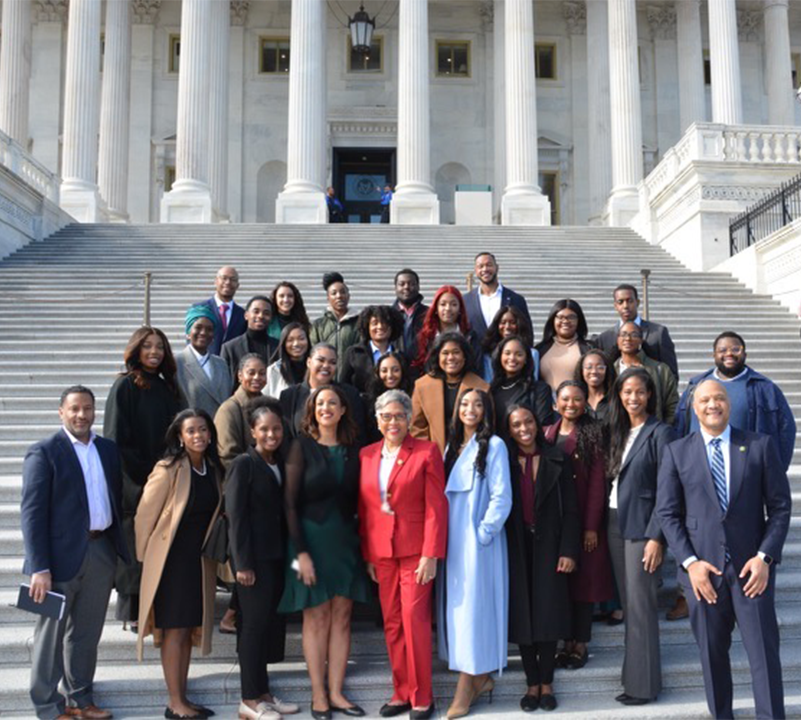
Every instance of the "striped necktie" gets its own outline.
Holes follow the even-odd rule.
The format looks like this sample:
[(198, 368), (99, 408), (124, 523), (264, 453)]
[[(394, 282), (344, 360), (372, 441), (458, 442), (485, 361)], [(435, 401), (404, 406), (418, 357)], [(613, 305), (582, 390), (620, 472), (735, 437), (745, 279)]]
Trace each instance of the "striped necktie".
[(709, 442), (712, 446), (712, 456), (710, 462), (710, 467), (714, 482), (721, 510), (725, 515), (728, 505), (728, 494), (727, 490), (725, 466), (723, 455), (721, 448), (721, 438), (715, 438)]

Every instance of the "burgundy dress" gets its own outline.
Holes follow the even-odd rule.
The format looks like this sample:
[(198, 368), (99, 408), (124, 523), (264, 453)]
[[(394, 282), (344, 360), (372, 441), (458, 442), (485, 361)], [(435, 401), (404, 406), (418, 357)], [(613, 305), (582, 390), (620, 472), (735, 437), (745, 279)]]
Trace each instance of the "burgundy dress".
[[(564, 450), (571, 458), (580, 516), (582, 520), (582, 547), (576, 571), (569, 576), (571, 597), (574, 602), (601, 602), (612, 599), (614, 595), (613, 580), (606, 530), (606, 503), (607, 499), (603, 457), (599, 456), (589, 467), (579, 460), (575, 452), (577, 441), (575, 429), (565, 440)], [(594, 551), (586, 552), (583, 548), (583, 531), (595, 531), (598, 536), (598, 545)], [(547, 426), (544, 430), (546, 441), (555, 445), (561, 424), (561, 417), (555, 424)]]

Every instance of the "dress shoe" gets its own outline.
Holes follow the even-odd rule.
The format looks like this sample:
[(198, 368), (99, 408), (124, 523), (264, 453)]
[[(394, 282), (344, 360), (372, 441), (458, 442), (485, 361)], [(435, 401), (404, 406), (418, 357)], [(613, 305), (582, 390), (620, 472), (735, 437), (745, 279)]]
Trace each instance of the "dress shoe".
[(606, 622), (608, 626), (618, 626), (624, 622), (624, 616), (616, 617), (614, 612), (610, 613)]
[(667, 612), (666, 617), (667, 621), (675, 621), (687, 618), (689, 617), (689, 610), (687, 602), (683, 595), (679, 595), (673, 608)]
[(539, 698), (539, 708), (546, 711), (552, 711), (557, 708), (558, 704), (554, 695), (550, 693), (542, 693)]
[(521, 698), (520, 702), (520, 706), (523, 711), (527, 712), (531, 712), (537, 710), (539, 706), (539, 697), (534, 695), (526, 694)]
[(347, 707), (338, 707), (331, 705), (329, 709), (333, 712), (340, 713), (352, 717), (364, 717), (366, 714), (363, 708), (356, 704), (352, 704), (351, 706)]
[(398, 704), (386, 703), (380, 709), (378, 714), (382, 717), (394, 717), (409, 712), (411, 709), (411, 703)]
[(412, 709), (409, 716), (411, 720), (429, 720), (433, 715), (435, 711), (435, 706), (433, 702), (429, 707), (421, 709)]
[(190, 715), (185, 715), (179, 714), (174, 711), (170, 708), (166, 706), (164, 714), (164, 717), (170, 720), (206, 720), (206, 715), (200, 712)]
[(629, 706), (638, 706), (648, 704), (653, 700), (649, 698), (641, 698), (635, 697), (624, 693), (614, 698), (619, 702), (624, 705)]
[(278, 713), (271, 710), (262, 710), (260, 706), (254, 709), (243, 703), (240, 704), (238, 711), (238, 716), (239, 720), (281, 720), (281, 715)]
[(298, 704), (286, 702), (274, 695), (272, 695), (272, 701), (263, 700), (258, 703), (258, 707), (263, 710), (267, 710), (279, 713), (280, 715), (295, 714), (301, 710)]
[(109, 720), (114, 717), (111, 712), (90, 704), (84, 707), (67, 707), (65, 710), (65, 714), (73, 718), (82, 718), (88, 720)]
[(201, 713), (207, 717), (213, 717), (216, 713), (212, 710), (208, 708), (193, 702), (191, 700), (187, 700), (188, 704), (192, 707), (198, 712)]
[(588, 651), (585, 646), (583, 653), (571, 652), (568, 657), (566, 667), (574, 670), (582, 668), (587, 664), (588, 658)]
[(332, 713), (330, 708), (325, 710), (316, 710), (312, 702), (310, 705), (310, 712), (312, 717), (316, 720), (332, 720)]

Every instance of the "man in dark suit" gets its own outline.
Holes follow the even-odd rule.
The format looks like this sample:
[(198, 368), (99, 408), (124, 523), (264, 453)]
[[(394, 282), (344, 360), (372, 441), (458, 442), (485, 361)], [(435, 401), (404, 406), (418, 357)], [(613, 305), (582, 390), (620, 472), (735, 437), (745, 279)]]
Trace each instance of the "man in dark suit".
[(711, 378), (700, 383), (694, 392), (693, 405), (701, 429), (667, 446), (658, 479), (657, 512), (665, 536), (680, 565), (678, 575), (690, 605), (691, 626), (699, 646), (709, 709), (715, 718), (733, 718), (733, 692), (729, 651), (734, 623), (738, 624), (750, 665), (757, 718), (785, 718), (778, 629), (774, 601), (776, 571), (790, 523), (791, 499), (789, 484), (772, 436), (738, 430), (729, 424), (730, 404), (724, 384)]
[(498, 278), (499, 265), (494, 255), (489, 252), (482, 252), (475, 256), (474, 265), (474, 273), (479, 281), (479, 286), (463, 296), (470, 324), (479, 339), (483, 338), (497, 313), (501, 307), (514, 306), (523, 312), (531, 324), (530, 316), (526, 300), (519, 294), (501, 284)]
[[(102, 720), (112, 717), (111, 713), (94, 706), (92, 691), (98, 646), (104, 623), (118, 556), (127, 561), (127, 552), (121, 530), (121, 471), (117, 447), (113, 442), (96, 436), (91, 429), (95, 415), (95, 400), (91, 390), (82, 386), (73, 386), (62, 393), (59, 413), (63, 426), (56, 434), (33, 445), (24, 459), (21, 517), (25, 554), (23, 572), (30, 575), (30, 595), (37, 602), (42, 603), (50, 590), (66, 596), (65, 610), (61, 620), (40, 616), (35, 627), (30, 693), (38, 718), (84, 718)], [(67, 701), (58, 691), (59, 682), (63, 682)]]
[(245, 355), (255, 353), (261, 356), (266, 366), (270, 364), (278, 346), (278, 340), (269, 336), (267, 330), (273, 317), (273, 307), (270, 299), (262, 295), (256, 295), (249, 300), (245, 308), (244, 316), (247, 328), (246, 332), (223, 344), (220, 356), (227, 362), (233, 381), (233, 391), (239, 387), (238, 375), (239, 363)]
[(244, 309), (234, 302), (234, 297), (239, 286), (239, 276), (237, 270), (230, 266), (224, 266), (218, 270), (215, 280), (215, 295), (199, 304), (207, 305), (214, 313), (218, 320), (214, 339), (209, 350), (212, 355), (219, 355), (223, 344), (245, 333), (247, 329), (247, 323), (244, 316)]
[(417, 343), (417, 338), (429, 307), (422, 302), (423, 297), (420, 293), (420, 282), (418, 274), (413, 269), (405, 268), (395, 274), (394, 284), (396, 297), (393, 307), (403, 314), (404, 319), (403, 342), (403, 351), (410, 362), (417, 357), (418, 348)]
[(647, 356), (667, 365), (678, 381), (679, 377), (678, 365), (673, 342), (667, 327), (641, 318), (639, 314), (639, 301), (637, 289), (633, 286), (628, 284), (621, 284), (613, 291), (614, 305), (620, 319), (617, 325), (602, 332), (595, 339), (595, 344), (609, 355), (612, 363), (620, 356), (617, 347), (617, 337), (620, 327), (627, 322), (635, 322), (640, 328), (643, 336), (642, 349)]

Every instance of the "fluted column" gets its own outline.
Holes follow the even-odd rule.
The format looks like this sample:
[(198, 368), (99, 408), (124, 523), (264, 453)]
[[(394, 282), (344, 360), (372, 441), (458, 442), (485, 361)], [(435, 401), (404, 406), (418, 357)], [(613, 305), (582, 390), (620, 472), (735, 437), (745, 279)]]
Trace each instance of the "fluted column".
[(108, 0), (106, 6), (105, 47), (100, 123), (98, 174), (99, 191), (107, 206), (110, 221), (128, 221), (127, 204), (130, 110), (131, 61), (131, 6), (128, 0)]
[(323, 224), (327, 222), (327, 210), (323, 189), (325, 171), (326, 127), (326, 66), (325, 62), (326, 28), (326, 4), (317, 0), (292, 0), (291, 13), (291, 54), (289, 76), (287, 164), (287, 182), (276, 202), (276, 223), (301, 223)]
[(502, 224), (507, 225), (550, 225), (550, 202), (542, 195), (538, 180), (538, 143), (536, 97), (536, 79), (534, 53), (534, 28), (533, 3), (529, 0), (506, 0), (505, 17), (505, 62), (506, 186), (502, 203)]
[(505, 91), (504, 68), (505, 44), (505, 0), (494, 0), (493, 45), (493, 113), (494, 166), (493, 219), (500, 218), (503, 193), (506, 183), (505, 112)]
[(430, 61), (428, 25), (428, 0), (399, 0), (398, 36), (399, 40), (397, 174), (397, 186), (390, 210), (391, 224), (439, 224), (439, 203), (431, 184), (430, 151)]
[[(712, 121), (716, 123), (733, 124), (742, 124), (743, 117), (741, 79), (736, 6), (734, 0), (708, 0), (712, 103)], [(789, 65), (790, 59), (788, 54), (784, 61)]]
[(210, 55), (209, 120), (209, 178), (215, 221), (228, 220), (227, 205), (228, 150), (228, 77), (229, 55), (230, 7), (228, 0), (212, 0), (212, 31)]
[(768, 123), (774, 125), (790, 125), (795, 124), (794, 90), (792, 84), (791, 54), (788, 12), (788, 0), (764, 0), (765, 45), (767, 54), (766, 79), (768, 99)]
[(604, 208), (612, 186), (609, 87), (610, 79), (609, 58), (608, 21), (607, 5), (605, 0), (587, 0), (586, 6), (587, 20), (587, 68), (589, 174), (590, 210), (589, 222), (593, 225), (601, 224)]
[(682, 134), (694, 122), (703, 122), (706, 118), (706, 103), (704, 85), (703, 51), (701, 25), (700, 0), (680, 0), (675, 3), (676, 8), (679, 85), (680, 129)]
[(635, 0), (608, 0), (610, 80), (612, 179), (613, 185), (606, 212), (609, 225), (626, 226), (638, 210), (638, 184), (643, 178), (641, 105), (638, 57), (637, 22)]
[(181, 0), (181, 53), (179, 69), (176, 146), (176, 180), (170, 192), (162, 198), (161, 216), (162, 222), (192, 222), (209, 223), (212, 219), (211, 194), (208, 183), (209, 91), (210, 67), (209, 63), (212, 8), (212, 0)]
[(29, 114), (29, 89), (31, 66), (31, 0), (3, 0), (2, 19), (3, 36), (0, 45), (0, 129), (27, 149), (29, 134), (28, 118)]
[(96, 222), (106, 217), (95, 179), (97, 170), (100, 87), (100, 54), (101, 0), (70, 0), (68, 15), (67, 50), (65, 78), (62, 167), (61, 206), (77, 220), (83, 222)]

